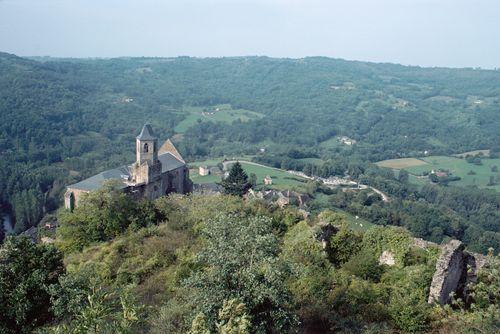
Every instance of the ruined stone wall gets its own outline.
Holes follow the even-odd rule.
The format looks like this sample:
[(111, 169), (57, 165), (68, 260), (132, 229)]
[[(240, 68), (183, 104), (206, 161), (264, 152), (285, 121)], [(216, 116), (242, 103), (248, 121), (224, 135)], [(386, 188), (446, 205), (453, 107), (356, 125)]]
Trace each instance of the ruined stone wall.
[(442, 248), (440, 256), (436, 264), (436, 270), (434, 274), (430, 289), (428, 302), (432, 303), (436, 302), (442, 305), (449, 303), (450, 299), (450, 294), (458, 290), (460, 285), (463, 284), (463, 275), (466, 270), (466, 264), (464, 260), (464, 246), (459, 240), (452, 240)]
[(441, 253), (436, 264), (436, 270), (434, 274), (430, 289), (428, 303), (437, 303), (441, 305), (448, 304), (451, 300), (450, 294), (453, 293), (458, 297), (467, 302), (468, 298), (467, 291), (467, 284), (477, 282), (477, 274), (479, 270), (485, 263), (485, 258), (483, 255), (472, 253), (465, 251), (464, 246), (459, 240), (452, 240), (441, 247)]

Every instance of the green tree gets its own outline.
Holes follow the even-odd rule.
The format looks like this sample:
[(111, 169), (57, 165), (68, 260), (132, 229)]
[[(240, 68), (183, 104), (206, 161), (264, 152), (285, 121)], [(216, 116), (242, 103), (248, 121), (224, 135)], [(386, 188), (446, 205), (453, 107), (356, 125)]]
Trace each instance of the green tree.
[[(4, 225), (2, 220), (0, 223), (0, 243), (1, 245), (5, 237), (5, 230)], [(0, 211), (0, 218), (1, 216), (3, 220), (3, 217)]]
[(210, 330), (208, 326), (206, 316), (202, 313), (198, 313), (192, 322), (191, 328), (188, 334), (211, 334)]
[(403, 169), (399, 171), (398, 180), (403, 183), (408, 183), (409, 179), (409, 173), (405, 170)]
[(257, 177), (255, 173), (250, 173), (249, 177), (249, 181), (252, 187), (255, 187), (257, 184)]
[(250, 334), (251, 330), (251, 323), (249, 315), (247, 313), (245, 304), (241, 302), (237, 299), (232, 299), (224, 302), (222, 307), (219, 311), (219, 316), (218, 314), (219, 321), (216, 326), (219, 334)]
[(69, 252), (79, 250), (88, 245), (94, 242), (105, 241), (117, 236), (129, 228), (135, 230), (158, 222), (158, 217), (153, 204), (146, 202), (148, 201), (137, 202), (118, 188), (116, 183), (111, 182), (105, 184), (102, 188), (97, 191), (87, 194), (73, 211), (65, 210), (61, 211), (58, 218), (59, 224), (57, 231), (58, 238), (57, 241), (59, 246), (65, 251)]
[(383, 272), (383, 268), (379, 265), (377, 256), (372, 250), (368, 249), (364, 249), (349, 259), (351, 260), (344, 264), (342, 268), (351, 273), (363, 279), (378, 282)]
[(256, 331), (275, 332), (290, 332), (295, 326), (295, 320), (290, 309), (290, 295), (284, 283), (289, 268), (278, 259), (279, 245), (278, 239), (272, 232), (272, 221), (268, 218), (257, 216), (243, 218), (236, 215), (221, 215), (206, 223), (202, 231), (204, 246), (197, 255), (196, 263), (200, 270), (195, 271), (185, 283), (185, 287), (192, 292), (190, 299), (197, 312), (206, 315), (209, 328), (214, 329), (217, 319), (217, 311), (224, 301), (236, 298), (246, 305), (248, 313), (252, 320), (252, 326)]
[(359, 251), (361, 247), (362, 235), (359, 233), (355, 232), (348, 228), (346, 223), (344, 222), (338, 232), (333, 235), (330, 239), (328, 245), (327, 251), (330, 262), (338, 266), (348, 261), (351, 257), (356, 255)]
[(221, 184), (223, 187), (226, 194), (238, 196), (243, 196), (248, 190), (251, 186), (248, 180), (248, 177), (246, 173), (239, 162), (235, 162), (232, 166), (229, 172), (229, 174), (226, 178), (222, 180)]
[(58, 278), (64, 271), (62, 255), (55, 247), (46, 245), (37, 245), (31, 242), (27, 237), (21, 236), (17, 237), (9, 236), (1, 247), (0, 252), (0, 333), (25, 333), (36, 327), (44, 324), (53, 319), (49, 291), (49, 286), (58, 283)]
[(329, 262), (320, 242), (316, 238), (316, 233), (305, 221), (301, 221), (290, 228), (286, 233), (283, 239), (281, 257), (285, 261), (292, 267), (292, 275), (287, 279), (286, 283), (292, 294), (297, 313), (302, 323), (322, 326), (325, 331), (332, 325), (333, 303), (331, 296), (332, 288), (336, 285), (334, 268)]
[(493, 175), (490, 175), (489, 180), (487, 184), (487, 186), (492, 186), (496, 184), (495, 181), (495, 179)]

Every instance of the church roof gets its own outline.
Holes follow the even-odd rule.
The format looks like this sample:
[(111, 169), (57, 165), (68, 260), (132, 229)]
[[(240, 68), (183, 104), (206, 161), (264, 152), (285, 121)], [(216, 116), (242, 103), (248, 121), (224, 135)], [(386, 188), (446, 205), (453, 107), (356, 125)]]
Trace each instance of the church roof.
[(161, 147), (158, 152), (160, 155), (168, 152), (169, 153), (170, 153), (179, 160), (183, 162), (185, 162), (181, 155), (180, 154), (175, 147), (170, 139), (167, 139)]
[[(117, 180), (126, 181), (130, 175), (129, 170), (127, 166), (122, 166), (117, 168), (105, 171), (102, 172), (72, 185), (68, 186), (68, 188), (83, 190), (88, 191), (92, 191), (101, 188), (105, 181), (112, 180)], [(128, 186), (123, 182), (120, 184), (120, 188), (124, 188)]]
[[(93, 191), (101, 188), (104, 183), (109, 180), (116, 180), (121, 181), (118, 188), (122, 189), (131, 186), (127, 182), (131, 174), (128, 166), (123, 166), (102, 172), (91, 177), (69, 186), (67, 188), (89, 191)], [(185, 162), (180, 160), (171, 153), (169, 152), (157, 156), (162, 165), (162, 174), (176, 169), (185, 165)]]
[(163, 173), (176, 169), (185, 165), (185, 162), (179, 159), (171, 153), (167, 152), (158, 156), (158, 158), (160, 161), (162, 165), (162, 173)]
[(145, 124), (142, 129), (140, 134), (137, 137), (137, 139), (142, 140), (153, 140), (157, 139), (154, 134), (154, 133), (150, 124)]

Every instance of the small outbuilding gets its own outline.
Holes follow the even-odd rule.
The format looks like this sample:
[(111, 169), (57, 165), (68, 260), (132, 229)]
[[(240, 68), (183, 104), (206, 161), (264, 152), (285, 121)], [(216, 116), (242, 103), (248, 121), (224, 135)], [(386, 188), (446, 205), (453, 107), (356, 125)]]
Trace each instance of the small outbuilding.
[(199, 169), (199, 175), (202, 176), (206, 176), (210, 174), (210, 169), (206, 166), (200, 166)]

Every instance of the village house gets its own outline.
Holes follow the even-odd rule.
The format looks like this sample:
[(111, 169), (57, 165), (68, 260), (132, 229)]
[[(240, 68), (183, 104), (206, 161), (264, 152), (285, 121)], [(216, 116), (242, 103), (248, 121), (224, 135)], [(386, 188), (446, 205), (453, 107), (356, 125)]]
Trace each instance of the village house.
[(344, 136), (340, 137), (341, 144), (342, 143), (349, 146), (356, 144), (356, 140), (350, 138), (345, 136)]
[(448, 175), (449, 174), (445, 171), (439, 170), (433, 170), (435, 169), (431, 170), (431, 174), (435, 174), (438, 177), (447, 177)]
[(200, 166), (198, 172), (200, 176), (206, 176), (210, 174), (210, 169), (206, 166)]
[(209, 167), (209, 171), (210, 175), (222, 175), (222, 170), (217, 166), (212, 166), (214, 167)]
[(273, 181), (271, 177), (268, 174), (263, 180), (264, 184), (267, 185), (272, 185)]
[(132, 164), (105, 171), (72, 185), (68, 186), (65, 195), (65, 207), (71, 210), (78, 205), (82, 195), (100, 189), (105, 182), (114, 180), (120, 189), (131, 196), (136, 199), (146, 198), (151, 200), (172, 193), (189, 193), (192, 189), (192, 183), (189, 177), (189, 172), (185, 162), (171, 141), (168, 140), (158, 149), (158, 141), (153, 132), (151, 125), (145, 124), (141, 132), (136, 138), (136, 161)]

